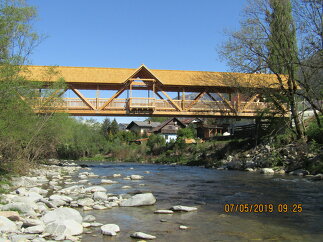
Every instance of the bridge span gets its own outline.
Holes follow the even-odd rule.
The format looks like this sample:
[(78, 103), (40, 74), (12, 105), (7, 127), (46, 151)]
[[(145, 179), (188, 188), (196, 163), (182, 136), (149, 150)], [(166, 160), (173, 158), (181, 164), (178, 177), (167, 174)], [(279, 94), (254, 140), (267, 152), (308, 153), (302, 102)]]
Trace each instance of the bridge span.
[[(77, 116), (183, 116), (206, 117), (223, 117), (252, 118), (257, 116), (266, 109), (270, 113), (277, 112), (277, 107), (265, 99), (263, 94), (279, 90), (280, 84), (275, 75), (267, 74), (252, 74), (170, 70), (150, 70), (143, 64), (137, 69), (112, 68), (74, 67), (54, 67), (54, 75), (49, 78), (45, 78), (44, 73), (48, 67), (42, 66), (27, 66), (23, 73), (29, 80), (50, 83), (60, 78), (64, 79), (67, 87), (63, 90), (57, 90), (54, 95), (47, 97), (39, 96), (33, 107), (37, 113), (62, 112)], [(96, 98), (84, 96), (84, 90), (96, 90)], [(76, 98), (67, 98), (62, 95), (69, 89), (75, 93)], [(104, 90), (115, 91), (111, 96), (102, 96), (99, 92)], [(286, 110), (285, 105), (280, 108)]]

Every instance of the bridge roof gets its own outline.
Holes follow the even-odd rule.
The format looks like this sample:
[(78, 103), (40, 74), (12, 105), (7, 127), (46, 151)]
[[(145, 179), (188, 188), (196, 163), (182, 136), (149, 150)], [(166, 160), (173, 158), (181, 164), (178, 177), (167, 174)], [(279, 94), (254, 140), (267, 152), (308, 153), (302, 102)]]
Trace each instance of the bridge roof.
[[(57, 66), (58, 67), (40, 66), (26, 66), (26, 70), (23, 71), (23, 75), (34, 81), (45, 81), (49, 82), (57, 80), (58, 77), (63, 77), (67, 83), (102, 84), (123, 84), (131, 78), (134, 79), (157, 79), (162, 85), (169, 86), (206, 87), (229, 87), (278, 88), (278, 81), (276, 76), (272, 74), (247, 74), (241, 73), (219, 72), (195, 71), (171, 70), (151, 70), (142, 64), (138, 69), (116, 68), (77, 67)], [(53, 75), (48, 74), (54, 72), (56, 73)]]

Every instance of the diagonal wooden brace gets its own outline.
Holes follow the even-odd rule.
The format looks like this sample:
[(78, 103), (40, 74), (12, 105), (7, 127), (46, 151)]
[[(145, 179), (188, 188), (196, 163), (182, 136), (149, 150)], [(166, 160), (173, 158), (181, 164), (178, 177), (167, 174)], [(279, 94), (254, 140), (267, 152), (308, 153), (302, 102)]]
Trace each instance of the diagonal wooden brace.
[(182, 110), (174, 101), (167, 93), (162, 90), (160, 90), (167, 98), (170, 103), (179, 111), (183, 111)]
[(240, 111), (241, 112), (245, 111), (258, 96), (260, 94), (256, 94), (252, 96)]
[(86, 98), (76, 89), (71, 86), (72, 87), (70, 87), (73, 92), (89, 107), (93, 110), (97, 110), (96, 109), (87, 99), (88, 98)]
[(237, 113), (237, 112), (232, 106), (228, 100), (220, 93), (216, 93), (223, 101), (227, 106), (232, 111), (235, 113)]
[(199, 93), (192, 103), (186, 108), (186, 111), (189, 111), (202, 97), (206, 94), (205, 90), (204, 92)]
[(105, 109), (112, 101), (120, 95), (121, 95), (124, 90), (130, 85), (128, 84), (127, 84), (120, 89), (106, 102), (99, 108), (100, 111)]

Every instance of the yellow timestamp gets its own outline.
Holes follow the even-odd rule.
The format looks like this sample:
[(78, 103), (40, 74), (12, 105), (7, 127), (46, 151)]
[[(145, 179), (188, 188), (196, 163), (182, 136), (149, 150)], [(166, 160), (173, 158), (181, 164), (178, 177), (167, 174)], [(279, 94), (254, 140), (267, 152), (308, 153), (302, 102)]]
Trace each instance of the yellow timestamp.
[(302, 204), (297, 203), (293, 204), (284, 204), (286, 203), (278, 204), (246, 204), (248, 203), (242, 204), (237, 204), (229, 203), (224, 205), (224, 212), (229, 213), (233, 213), (237, 212), (242, 213), (271, 213), (275, 212), (282, 213), (300, 213), (304, 210)]

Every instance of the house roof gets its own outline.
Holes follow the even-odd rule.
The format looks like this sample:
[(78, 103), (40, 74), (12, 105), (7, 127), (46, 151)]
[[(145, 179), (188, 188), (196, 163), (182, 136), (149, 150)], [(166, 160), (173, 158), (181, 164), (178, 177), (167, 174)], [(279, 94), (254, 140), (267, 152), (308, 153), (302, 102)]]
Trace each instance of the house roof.
[(183, 127), (186, 127), (186, 125), (177, 118), (176, 117), (172, 117), (174, 118), (171, 118), (165, 121), (158, 126), (153, 129), (152, 132), (158, 132), (162, 129), (168, 124), (172, 121), (175, 120)]
[(137, 125), (138, 127), (145, 128), (154, 128), (161, 124), (160, 122), (156, 122), (142, 121), (133, 121), (125, 128), (127, 129), (131, 129), (131, 127), (134, 127), (132, 126)]
[(187, 125), (193, 123), (195, 121), (201, 123), (199, 122), (203, 122), (203, 120), (199, 118), (178, 118), (182, 123)]
[[(25, 66), (21, 72), (26, 77), (31, 80), (36, 81), (52, 82), (61, 76), (68, 83), (106, 84), (122, 84), (131, 78), (155, 78), (162, 84), (168, 86), (222, 87), (244, 87), (267, 88), (279, 88), (276, 75), (272, 74), (250, 74), (240, 73), (220, 72), (198, 71), (172, 70), (166, 70), (148, 69), (146, 66), (142, 65), (138, 69), (119, 68), (107, 68), (85, 67), (75, 67), (59, 66), (55, 67), (45, 66)], [(49, 75), (49, 73), (54, 73), (54, 77)], [(284, 76), (282, 77), (288, 79)]]

